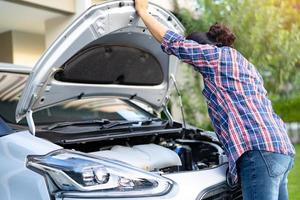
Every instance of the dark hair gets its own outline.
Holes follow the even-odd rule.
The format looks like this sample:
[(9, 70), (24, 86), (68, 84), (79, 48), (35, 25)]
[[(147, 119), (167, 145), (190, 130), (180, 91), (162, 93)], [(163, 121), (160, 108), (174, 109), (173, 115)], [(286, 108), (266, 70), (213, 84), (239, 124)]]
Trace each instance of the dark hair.
[(207, 44), (216, 45), (215, 42), (211, 41), (208, 37), (206, 32), (194, 32), (192, 33), (186, 37), (186, 39), (195, 41), (200, 44)]
[(232, 31), (226, 26), (224, 24), (216, 23), (210, 27), (208, 32), (194, 32), (186, 37), (186, 39), (188, 39), (193, 40), (200, 44), (208, 44), (215, 45), (219, 47), (226, 46), (232, 47), (236, 37)]

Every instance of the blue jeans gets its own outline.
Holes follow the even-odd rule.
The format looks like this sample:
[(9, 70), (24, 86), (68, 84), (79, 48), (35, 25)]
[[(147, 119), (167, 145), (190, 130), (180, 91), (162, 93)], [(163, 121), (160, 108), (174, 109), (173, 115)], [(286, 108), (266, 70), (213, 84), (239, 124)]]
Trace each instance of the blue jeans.
[(238, 161), (237, 165), (239, 173), (239, 178), (241, 182), (242, 191), (243, 195), (243, 200), (288, 200), (287, 179), (288, 174), (292, 167), (294, 162), (294, 158), (292, 156), (264, 151), (249, 151), (244, 153)]

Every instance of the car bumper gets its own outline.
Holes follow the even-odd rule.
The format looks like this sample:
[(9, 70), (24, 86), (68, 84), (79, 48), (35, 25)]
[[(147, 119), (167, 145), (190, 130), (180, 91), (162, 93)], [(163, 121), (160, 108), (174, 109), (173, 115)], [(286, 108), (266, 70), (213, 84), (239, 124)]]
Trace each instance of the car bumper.
[[(105, 200), (105, 199), (109, 200), (113, 199), (115, 200), (124, 199), (143, 200), (147, 199), (148, 200), (160, 199), (173, 200), (183, 200), (181, 199), (189, 200), (202, 199), (203, 196), (215, 188), (221, 185), (224, 185), (226, 181), (226, 176), (227, 164), (210, 169), (198, 171), (169, 174), (164, 175), (164, 177), (171, 179), (174, 183), (173, 187), (168, 193), (163, 196), (148, 197), (126, 198), (104, 198), (102, 197), (98, 199)], [(58, 200), (86, 200), (91, 198), (88, 193), (82, 194), (78, 193), (76, 194), (68, 193), (64, 193), (55, 198)], [(97, 200), (94, 195), (94, 200)]]

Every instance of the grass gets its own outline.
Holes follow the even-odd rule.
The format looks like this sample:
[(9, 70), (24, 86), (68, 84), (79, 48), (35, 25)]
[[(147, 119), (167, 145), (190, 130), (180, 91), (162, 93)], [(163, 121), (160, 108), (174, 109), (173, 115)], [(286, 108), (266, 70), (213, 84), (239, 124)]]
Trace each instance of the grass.
[(299, 113), (300, 107), (300, 95), (296, 95), (298, 96), (295, 96), (287, 98), (281, 98), (277, 100), (272, 101), (273, 106), (276, 113), (282, 118), (284, 122), (300, 122), (300, 117)]
[(300, 198), (300, 144), (296, 145), (295, 146), (297, 154), (296, 152), (296, 154), (294, 167), (290, 173), (288, 178), (288, 182), (289, 198), (291, 200), (299, 200)]

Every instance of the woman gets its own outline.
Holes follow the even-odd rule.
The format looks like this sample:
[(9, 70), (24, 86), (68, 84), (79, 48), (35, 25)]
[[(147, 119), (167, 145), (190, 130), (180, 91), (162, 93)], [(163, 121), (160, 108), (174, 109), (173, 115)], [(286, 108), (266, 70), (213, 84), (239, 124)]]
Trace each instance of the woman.
[(184, 62), (191, 64), (203, 77), (205, 87), (202, 92), (207, 101), (209, 114), (214, 128), (221, 142), (228, 157), (229, 163), (229, 171), (231, 175), (233, 184), (240, 181), (244, 200), (279, 200), (284, 200), (288, 199), (287, 185), (287, 176), (293, 164), (295, 151), (289, 139), (283, 122), (274, 112), (270, 101), (267, 97), (267, 93), (264, 87), (262, 78), (253, 65), (236, 50), (232, 47), (235, 37), (229, 28), (221, 24), (213, 24), (207, 33), (196, 32), (186, 38), (169, 30), (148, 13), (148, 0), (135, 0), (135, 5), (138, 15), (140, 16), (151, 33), (162, 46), (163, 51), (170, 55), (174, 55)]

